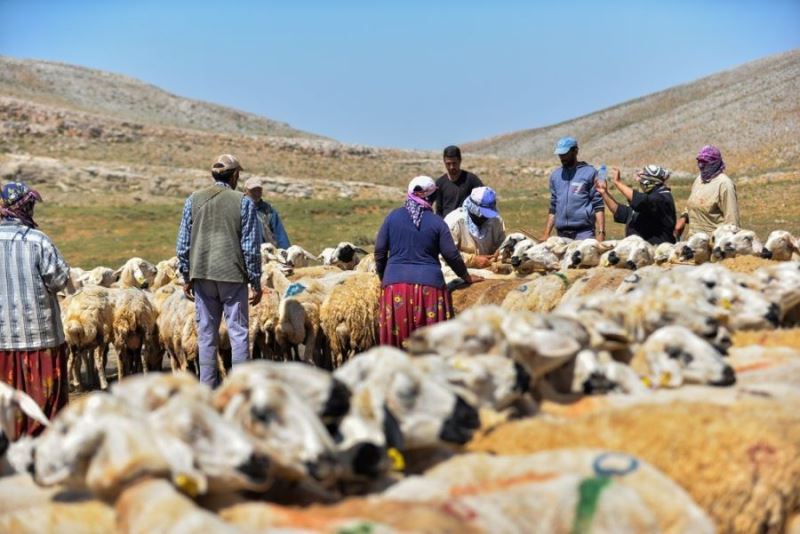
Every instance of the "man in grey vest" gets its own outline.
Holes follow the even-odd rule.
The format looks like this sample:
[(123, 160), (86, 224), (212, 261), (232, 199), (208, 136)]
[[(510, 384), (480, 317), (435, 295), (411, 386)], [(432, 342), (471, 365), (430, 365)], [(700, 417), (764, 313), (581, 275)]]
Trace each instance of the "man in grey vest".
[(234, 156), (226, 154), (219, 157), (211, 169), (214, 184), (191, 195), (185, 203), (176, 246), (180, 273), (185, 281), (184, 292), (189, 299), (196, 302), (197, 333), (201, 382), (213, 387), (219, 383), (216, 359), (219, 342), (219, 327), (223, 312), (231, 342), (233, 366), (248, 359), (248, 283), (250, 287), (249, 303), (256, 306), (261, 298), (261, 234), (255, 206), (251, 199), (236, 190), (241, 166)]

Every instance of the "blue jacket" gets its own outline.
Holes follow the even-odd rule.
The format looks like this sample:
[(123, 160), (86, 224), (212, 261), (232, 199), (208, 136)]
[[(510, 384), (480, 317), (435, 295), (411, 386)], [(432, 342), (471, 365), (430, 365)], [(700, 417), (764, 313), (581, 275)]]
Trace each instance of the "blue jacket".
[(595, 213), (604, 211), (604, 205), (601, 197), (594, 187), (594, 180), (596, 176), (596, 169), (584, 162), (579, 162), (576, 168), (568, 168), (560, 167), (554, 170), (549, 179), (551, 198), (549, 214), (555, 214), (555, 227), (559, 230), (576, 230), (593, 229), (595, 225)]
[(445, 288), (445, 283), (439, 260), (440, 253), (458, 277), (465, 278), (467, 269), (448, 228), (441, 217), (428, 210), (423, 213), (419, 230), (415, 227), (405, 207), (393, 210), (385, 219), (377, 235), (375, 246), (376, 269), (384, 287), (396, 283), (418, 284), (440, 288)]
[[(290, 240), (277, 211), (273, 206), (262, 199), (256, 205), (256, 209), (268, 217), (268, 225), (276, 241), (277, 248), (288, 249), (291, 245)], [(262, 242), (266, 242), (263, 235), (262, 236)]]

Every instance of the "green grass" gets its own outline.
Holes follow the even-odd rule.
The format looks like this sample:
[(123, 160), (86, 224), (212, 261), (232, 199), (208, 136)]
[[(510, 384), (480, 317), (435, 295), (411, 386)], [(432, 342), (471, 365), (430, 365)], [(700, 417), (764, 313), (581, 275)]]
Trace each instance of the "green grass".
[[(43, 231), (50, 235), (71, 265), (86, 268), (102, 265), (117, 267), (130, 257), (140, 256), (154, 263), (173, 256), (182, 205), (182, 199), (167, 199), (157, 204), (92, 205), (85, 207), (61, 206), (45, 203), (37, 208), (37, 219)], [(315, 254), (325, 247), (347, 239), (363, 246), (371, 244), (384, 217), (394, 208), (402, 204), (402, 199), (361, 200), (334, 199), (330, 200), (271, 200), (281, 214), (292, 242), (303, 246)], [(743, 228), (754, 229), (763, 239), (772, 230), (781, 228), (800, 235), (800, 206), (794, 199), (800, 198), (800, 184), (783, 182), (779, 183), (747, 183), (738, 185)], [(509, 231), (524, 231), (538, 237), (543, 229), (549, 202), (547, 191), (509, 191), (500, 195), (499, 207)], [(682, 209), (690, 189), (690, 182), (677, 182), (672, 184), (678, 210)], [(623, 226), (614, 223), (607, 211), (608, 239), (618, 238), (623, 235)]]

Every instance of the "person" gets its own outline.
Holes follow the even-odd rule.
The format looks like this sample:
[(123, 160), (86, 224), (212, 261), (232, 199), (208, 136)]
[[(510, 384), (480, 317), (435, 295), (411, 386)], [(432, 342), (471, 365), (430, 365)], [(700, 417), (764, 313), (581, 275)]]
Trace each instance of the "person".
[(576, 239), (596, 238), (601, 241), (605, 239), (605, 217), (603, 201), (595, 186), (596, 171), (591, 165), (578, 160), (578, 144), (575, 138), (567, 136), (558, 140), (553, 153), (558, 155), (562, 165), (550, 175), (549, 184), (551, 197), (549, 211), (542, 240), (548, 239), (555, 227), (558, 236)]
[(461, 152), (459, 147), (450, 145), (443, 150), (443, 160), (447, 172), (436, 180), (437, 191), (434, 198), (436, 214), (443, 218), (460, 207), (473, 189), (484, 185), (478, 176), (465, 170), (461, 169)]
[(291, 245), (288, 235), (281, 220), (279, 213), (272, 205), (263, 199), (263, 183), (261, 179), (257, 177), (251, 177), (245, 183), (245, 193), (254, 202), (262, 231), (262, 242), (268, 242), (279, 248), (288, 249)]
[[(43, 197), (23, 183), (12, 182), (4, 185), (0, 194), (0, 308), (0, 379), (32, 397), (50, 420), (68, 403), (67, 352), (57, 294), (67, 286), (69, 279), (69, 267), (59, 251), (46, 234), (38, 230), (34, 217), (34, 207)], [(8, 436), (12, 440), (24, 435), (37, 435), (45, 428), (39, 423), (25, 416), (14, 421), (16, 436)]]
[(497, 211), (495, 191), (489, 187), (482, 186), (472, 190), (471, 194), (464, 200), (462, 207), (451, 212), (444, 220), (448, 227), (453, 238), (454, 243), (461, 253), (468, 267), (481, 268), (486, 268), (490, 266), (497, 250), (505, 238), (505, 227), (502, 219)]
[(379, 344), (404, 348), (408, 337), (415, 329), (449, 319), (454, 316), (451, 296), (446, 287), (439, 260), (440, 253), (456, 274), (467, 283), (479, 281), (479, 277), (471, 277), (444, 221), (433, 213), (430, 203), (437, 186), (431, 177), (419, 176), (409, 182), (407, 198), (404, 206), (393, 210), (385, 219), (377, 235), (374, 253), (377, 273), (381, 281), (382, 288), (379, 317)]
[(670, 175), (669, 171), (657, 165), (647, 165), (635, 175), (641, 191), (635, 191), (623, 182), (618, 168), (612, 168), (613, 186), (621, 192), (629, 204), (619, 204), (609, 191), (606, 181), (596, 180), (595, 185), (605, 204), (612, 213), (615, 222), (625, 224), (625, 236), (637, 235), (654, 245), (666, 242), (675, 243), (675, 238), (673, 233), (676, 222), (676, 210), (671, 191), (665, 184)]
[(711, 144), (702, 148), (696, 158), (700, 174), (694, 182), (684, 211), (678, 220), (675, 227), (675, 235), (680, 237), (688, 224), (687, 238), (695, 233), (702, 232), (710, 234), (720, 225), (727, 224), (740, 225), (738, 202), (734, 183), (724, 172), (726, 167), (719, 149)]
[(197, 339), (201, 382), (213, 387), (218, 383), (216, 358), (219, 341), (219, 326), (223, 312), (230, 338), (233, 366), (248, 358), (248, 282), (250, 287), (249, 303), (256, 306), (261, 298), (261, 234), (256, 208), (250, 197), (236, 191), (241, 165), (233, 155), (223, 154), (213, 165), (211, 171), (215, 183), (194, 193), (185, 201), (176, 247), (179, 269), (184, 281), (184, 294), (191, 300), (196, 300)]

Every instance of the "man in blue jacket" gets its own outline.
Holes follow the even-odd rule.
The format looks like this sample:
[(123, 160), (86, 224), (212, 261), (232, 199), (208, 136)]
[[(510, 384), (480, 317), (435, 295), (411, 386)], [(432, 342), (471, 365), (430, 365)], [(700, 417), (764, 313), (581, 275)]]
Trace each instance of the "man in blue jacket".
[(594, 184), (597, 173), (593, 166), (578, 160), (578, 145), (576, 139), (568, 136), (560, 138), (553, 153), (559, 156), (562, 166), (553, 171), (549, 180), (551, 198), (549, 212), (543, 238), (548, 239), (555, 227), (558, 236), (579, 239), (595, 238), (601, 241), (605, 239), (605, 218), (603, 201)]

